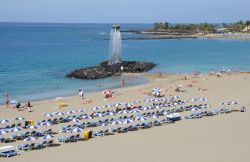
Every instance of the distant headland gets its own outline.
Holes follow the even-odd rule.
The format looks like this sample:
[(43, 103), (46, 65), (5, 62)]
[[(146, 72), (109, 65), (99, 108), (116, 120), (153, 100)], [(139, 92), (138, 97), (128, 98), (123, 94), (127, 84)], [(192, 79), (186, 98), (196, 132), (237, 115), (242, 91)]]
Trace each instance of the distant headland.
[(195, 38), (193, 39), (200, 38), (235, 38), (250, 39), (250, 21), (248, 20), (246, 21), (240, 21), (233, 23), (219, 23), (213, 24), (209, 23), (189, 24), (180, 24), (182, 23), (172, 24), (167, 22), (163, 23), (164, 22), (159, 22), (155, 23), (152, 29), (140, 30), (131, 30), (121, 31), (123, 32), (127, 32), (139, 34), (145, 34), (145, 37), (141, 38), (129, 38), (132, 39), (141, 39), (139, 40), (146, 39), (174, 39)]

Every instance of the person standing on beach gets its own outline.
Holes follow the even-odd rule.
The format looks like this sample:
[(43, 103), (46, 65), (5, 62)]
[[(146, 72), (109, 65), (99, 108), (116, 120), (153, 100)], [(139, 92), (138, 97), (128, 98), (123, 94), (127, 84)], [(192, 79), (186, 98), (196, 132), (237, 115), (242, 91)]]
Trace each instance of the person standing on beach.
[(125, 80), (126, 79), (122, 78), (121, 85), (122, 87), (125, 86)]
[(83, 90), (79, 90), (79, 95), (81, 99), (84, 99), (84, 91)]
[(9, 95), (6, 91), (5, 95), (6, 99), (5, 102), (7, 109), (9, 106)]

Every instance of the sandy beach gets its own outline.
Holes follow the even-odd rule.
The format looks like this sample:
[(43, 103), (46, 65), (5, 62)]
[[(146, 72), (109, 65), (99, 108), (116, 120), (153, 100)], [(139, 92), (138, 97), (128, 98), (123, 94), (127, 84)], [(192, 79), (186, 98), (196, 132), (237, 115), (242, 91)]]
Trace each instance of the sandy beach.
[[(31, 161), (41, 162), (48, 161), (163, 161), (178, 162), (182, 161), (189, 162), (236, 162), (234, 161), (246, 162), (250, 161), (250, 130), (248, 124), (250, 121), (250, 114), (247, 108), (248, 112), (237, 112), (198, 119), (189, 120), (185, 119), (172, 124), (167, 124), (159, 127), (108, 136), (94, 138), (87, 141), (80, 141), (76, 143), (62, 144), (58, 147), (47, 148), (40, 150), (28, 151), (26, 152), (20, 151), (21, 155), (10, 158), (0, 158), (0, 161), (20, 162)], [(218, 103), (222, 102), (239, 101), (239, 105), (229, 106), (238, 110), (244, 104), (248, 109), (250, 104), (249, 95), (250, 97), (250, 88), (249, 83), (250, 75), (246, 74), (228, 75), (224, 74), (222, 77), (210, 76), (203, 74), (198, 78), (194, 78), (190, 75), (186, 74), (176, 75), (164, 75), (158, 78), (156, 74), (143, 74), (150, 78), (150, 82), (146, 84), (132, 87), (113, 89), (115, 93), (113, 99), (105, 99), (101, 92), (88, 93), (84, 96), (93, 102), (85, 105), (78, 95), (64, 98), (63, 101), (70, 106), (60, 109), (56, 108), (57, 101), (54, 99), (43, 101), (32, 102), (34, 112), (20, 111), (2, 106), (0, 107), (1, 111), (0, 118), (13, 118), (17, 116), (21, 116), (27, 119), (32, 119), (36, 120), (46, 119), (43, 113), (49, 113), (55, 111), (67, 111), (71, 109), (78, 110), (82, 108), (91, 109), (96, 106), (101, 106), (118, 102), (130, 102), (145, 99), (154, 87), (160, 87), (164, 96), (177, 95), (186, 100), (195, 97), (204, 97), (208, 99), (208, 103), (212, 109), (223, 107)], [(0, 146), (11, 145), (16, 146), (27, 142), (23, 141), (19, 141), (14, 143), (6, 144), (1, 143)], [(175, 92), (176, 87), (181, 85), (187, 92)], [(61, 125), (54, 125), (50, 128), (57, 130)], [(183, 80), (182, 77), (187, 77), (187, 80)], [(205, 89), (205, 91), (200, 91), (197, 89)], [(187, 87), (190, 83), (193, 87)]]

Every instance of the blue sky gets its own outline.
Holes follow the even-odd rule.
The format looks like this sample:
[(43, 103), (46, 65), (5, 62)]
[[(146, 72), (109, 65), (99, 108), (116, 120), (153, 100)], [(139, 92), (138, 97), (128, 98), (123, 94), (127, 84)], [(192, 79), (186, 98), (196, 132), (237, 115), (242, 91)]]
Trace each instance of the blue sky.
[(250, 19), (250, 0), (174, 0), (0, 0), (0, 22), (46, 22), (91, 23), (152, 23), (158, 21), (166, 21), (174, 23), (178, 22), (183, 23), (212, 22), (210, 23), (223, 22), (234, 22), (234, 21)]

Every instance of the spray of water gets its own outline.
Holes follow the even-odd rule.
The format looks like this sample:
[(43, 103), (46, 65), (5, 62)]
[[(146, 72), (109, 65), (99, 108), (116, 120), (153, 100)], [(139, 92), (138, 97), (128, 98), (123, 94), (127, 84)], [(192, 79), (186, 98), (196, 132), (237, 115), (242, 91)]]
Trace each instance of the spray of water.
[(121, 34), (119, 29), (121, 28), (117, 25), (114, 25), (110, 33), (110, 41), (109, 58), (109, 63), (110, 65), (114, 64), (122, 62), (121, 61)]

